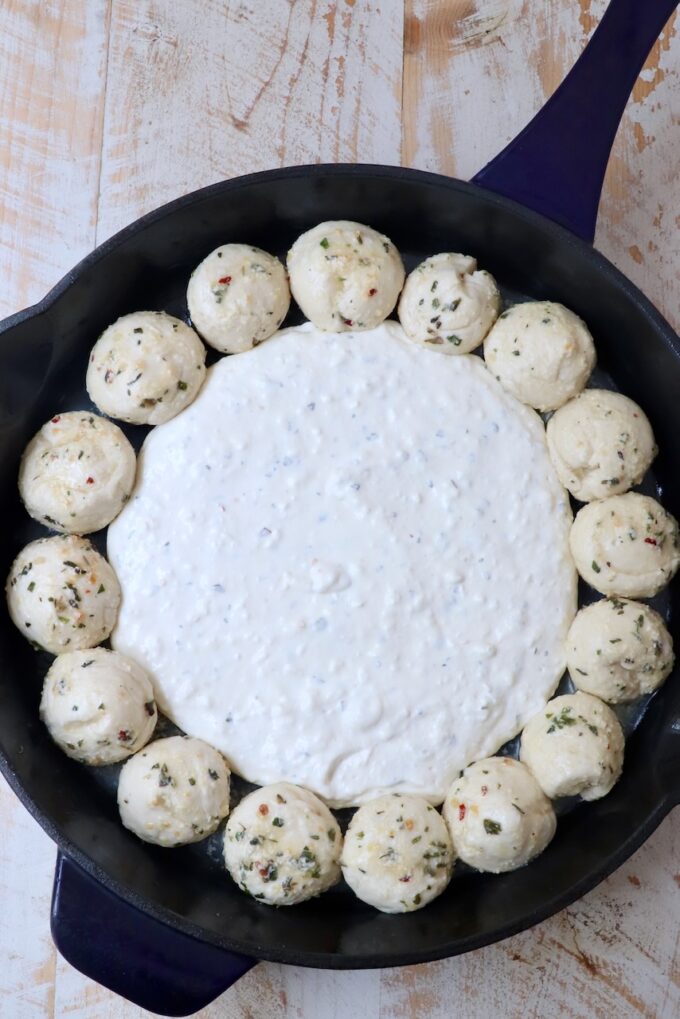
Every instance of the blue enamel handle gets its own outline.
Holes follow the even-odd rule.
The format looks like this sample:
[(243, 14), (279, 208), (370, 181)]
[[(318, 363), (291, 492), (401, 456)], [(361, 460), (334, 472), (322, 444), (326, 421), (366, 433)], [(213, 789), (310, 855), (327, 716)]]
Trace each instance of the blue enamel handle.
[(51, 913), (52, 936), (59, 951), (68, 962), (85, 975), (151, 1012), (165, 1016), (188, 1016), (206, 1006), (256, 964), (256, 960), (229, 952), (181, 933), (131, 906), (92, 878), (70, 859), (58, 853)]
[(677, 5), (677, 0), (612, 0), (586, 48), (564, 81), (546, 104), (520, 134), (473, 178), (474, 182), (517, 201), (559, 223), (589, 242), (593, 240), (603, 180), (611, 149), (622, 114), (638, 75), (654, 43)]

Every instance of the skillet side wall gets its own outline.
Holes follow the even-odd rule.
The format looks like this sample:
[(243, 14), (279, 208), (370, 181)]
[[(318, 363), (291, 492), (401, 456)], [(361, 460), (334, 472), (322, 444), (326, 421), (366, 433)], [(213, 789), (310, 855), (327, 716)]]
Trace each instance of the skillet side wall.
[[(21, 545), (45, 531), (28, 524), (15, 488), (19, 454), (37, 427), (55, 411), (84, 405), (84, 378), (89, 350), (100, 331), (120, 314), (143, 308), (161, 308), (185, 316), (184, 290), (190, 271), (218, 242), (246, 241), (283, 255), (299, 233), (323, 219), (348, 218), (368, 223), (391, 236), (410, 268), (426, 255), (447, 249), (473, 254), (509, 291), (563, 302), (586, 320), (594, 335), (600, 362), (622, 391), (640, 403), (650, 417), (661, 451), (656, 466), (664, 506), (680, 517), (680, 353), (669, 328), (636, 289), (592, 249), (551, 223), (479, 188), (425, 173), (383, 167), (319, 167), (258, 174), (208, 188), (149, 215), (105, 244), (76, 268), (40, 306), (12, 318), (0, 333), (0, 480), (4, 497), (0, 565), (5, 573)], [(104, 797), (89, 772), (63, 756), (52, 744), (38, 718), (39, 692), (49, 659), (32, 651), (3, 612), (0, 617), (0, 762), (13, 787), (50, 835), (95, 876), (145, 910), (205, 939), (245, 953), (292, 963), (333, 967), (396, 965), (447, 956), (489, 943), (541, 920), (585, 892), (624, 860), (653, 829), (678, 797), (676, 777), (680, 770), (680, 681), (676, 673), (650, 704), (643, 721), (628, 742), (623, 779), (605, 800), (582, 806), (561, 818), (554, 843), (527, 869), (493, 878), (462, 871), (443, 896), (421, 912), (395, 918), (377, 914), (338, 887), (321, 899), (290, 910), (271, 910), (247, 898), (225, 877), (186, 850), (165, 851), (142, 844), (121, 827), (113, 799)], [(138, 446), (145, 429), (125, 429)], [(675, 610), (670, 629), (680, 646)], [(674, 611), (678, 586), (670, 594)]]

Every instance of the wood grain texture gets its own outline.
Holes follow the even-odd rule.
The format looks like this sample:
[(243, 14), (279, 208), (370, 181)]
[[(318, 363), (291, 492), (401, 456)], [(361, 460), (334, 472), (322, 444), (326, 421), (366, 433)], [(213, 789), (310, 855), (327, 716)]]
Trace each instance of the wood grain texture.
[(0, 317), (39, 300), (54, 283), (95, 245), (96, 208), (102, 135), (109, 11), (108, 0), (82, 4), (75, 0), (53, 0), (47, 4), (31, 0), (5, 0), (0, 7), (0, 221)]
[[(137, 216), (177, 195), (228, 176), (286, 163), (358, 160), (415, 165), (468, 178), (501, 148), (536, 111), (575, 59), (604, 11), (605, 0), (206, 0), (199, 5), (188, 0), (5, 0), (0, 6), (0, 225), (1, 315), (35, 300), (89, 249)], [(200, 1015), (205, 1019), (341, 1019), (358, 1014), (370, 1019), (585, 1019), (675, 1019), (680, 1013), (680, 811), (675, 811), (633, 859), (583, 900), (538, 928), (474, 954), (425, 966), (382, 972), (335, 973), (261, 964)], [(680, 304), (678, 187), (680, 83), (680, 41), (673, 19), (649, 59), (619, 133), (606, 180), (597, 243), (678, 324)], [(86, 980), (55, 954), (49, 935), (48, 921), (54, 848), (4, 784), (0, 785), (0, 1019), (139, 1019), (148, 1014)]]
[(198, 13), (193, 3), (170, 4), (151, 0), (114, 0), (108, 66), (105, 130), (97, 236), (98, 242), (146, 211), (181, 194), (223, 178), (285, 164), (359, 160), (399, 164), (401, 140), (400, 105), (403, 21), (401, 4), (386, 0), (355, 2), (277, 0), (268, 3), (207, 0)]
[[(468, 179), (494, 156), (541, 107), (576, 60), (607, 6), (606, 0), (543, 0), (407, 0), (405, 18), (403, 140), (403, 161), (407, 164)], [(595, 244), (655, 302), (676, 328), (680, 328), (680, 270), (678, 232), (680, 225), (680, 194), (676, 185), (680, 164), (680, 147), (678, 143), (680, 42), (675, 13), (648, 59), (629, 103), (614, 145), (605, 183)]]
[(33, 820), (6, 784), (4, 779), (0, 779), (0, 956), (0, 1017), (8, 1019), (36, 1019), (54, 1016), (57, 953), (52, 943), (49, 927), (50, 896), (55, 854), (54, 845)]
[(605, 181), (595, 244), (657, 304), (676, 330), (680, 332), (680, 190), (677, 185), (680, 167), (680, 21), (676, 10), (655, 46), (635, 87), (614, 146)]

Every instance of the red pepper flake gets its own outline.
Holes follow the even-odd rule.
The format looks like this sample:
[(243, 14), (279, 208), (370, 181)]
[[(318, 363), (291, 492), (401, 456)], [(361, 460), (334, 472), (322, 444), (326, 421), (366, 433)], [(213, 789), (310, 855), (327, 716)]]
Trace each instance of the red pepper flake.
[(465, 817), (466, 813), (466, 806), (460, 803), (458, 811), (458, 817), (459, 821), (463, 821)]
[(411, 881), (411, 875), (405, 875), (401, 877), (400, 876), (399, 881), (403, 883), (407, 883)]
[(260, 815), (265, 816), (269, 813), (269, 809), (267, 805), (268, 804), (263, 803), (258, 807), (258, 811)]
[(371, 288), (368, 293), (368, 296), (371, 297), (375, 296), (377, 293), (377, 289), (375, 288)]
[(353, 321), (349, 319), (341, 317), (343, 323), (346, 325), (351, 327), (353, 325)]
[(648, 537), (644, 539), (645, 544), (646, 543), (655, 546), (657, 546), (657, 540), (653, 538)]
[(51, 419), (51, 423), (58, 423), (61, 419), (61, 417), (62, 416), (58, 415)]
[(94, 484), (94, 478), (90, 476), (86, 479), (86, 483), (89, 485)]
[(481, 789), (481, 793), (483, 796), (487, 795), (488, 791), (488, 786), (482, 784)]
[(232, 280), (232, 276), (228, 275), (218, 279), (218, 283), (224, 285), (228, 285), (230, 284)]
[(129, 731), (122, 728), (118, 733), (118, 740), (121, 742), (127, 742), (131, 740), (131, 735)]

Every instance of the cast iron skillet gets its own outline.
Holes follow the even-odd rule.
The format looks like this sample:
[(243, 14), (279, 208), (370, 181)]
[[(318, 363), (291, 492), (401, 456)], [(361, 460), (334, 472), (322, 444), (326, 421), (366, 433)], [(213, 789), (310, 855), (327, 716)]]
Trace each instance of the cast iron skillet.
[[(525, 131), (469, 184), (422, 172), (376, 166), (319, 166), (290, 168), (229, 180), (177, 200), (126, 228), (85, 259), (39, 304), (6, 320), (0, 328), (0, 474), (4, 495), (4, 525), (0, 539), (0, 569), (5, 572), (20, 546), (34, 535), (15, 492), (19, 454), (36, 428), (55, 411), (83, 405), (87, 352), (101, 329), (120, 314), (144, 307), (185, 313), (183, 294), (190, 269), (219, 242), (241, 239), (283, 254), (296, 235), (323, 219), (348, 218), (366, 222), (390, 235), (410, 265), (434, 251), (457, 250), (472, 254), (500, 280), (506, 292), (565, 302), (587, 321), (595, 337), (600, 363), (619, 387), (648, 411), (661, 451), (654, 470), (660, 496), (670, 511), (679, 516), (680, 344), (664, 320), (636, 288), (590, 246), (607, 156), (625, 101), (645, 57), (675, 5), (674, 0), (614, 0), (592, 40), (560, 90)], [(318, 900), (290, 909), (272, 910), (243, 895), (209, 858), (188, 848), (169, 852), (141, 843), (120, 826), (113, 797), (103, 795), (92, 772), (67, 759), (51, 743), (38, 719), (39, 690), (47, 662), (31, 650), (2, 612), (0, 618), (0, 764), (11, 786), (59, 847), (51, 926), (59, 950), (81, 971), (154, 1012), (184, 1016), (210, 1001), (260, 959), (327, 968), (379, 967), (429, 961), (481, 947), (541, 921), (585, 893), (621, 864), (649, 835), (677, 801), (680, 763), (680, 684), (676, 674), (654, 698), (628, 742), (623, 778), (607, 798), (572, 810), (561, 819), (555, 840), (537, 862), (515, 873), (490, 878), (462, 869), (444, 895), (421, 912), (395, 917), (378, 914), (339, 886)], [(677, 589), (670, 592), (671, 627), (677, 640)], [(128, 430), (138, 442), (144, 429)]]

